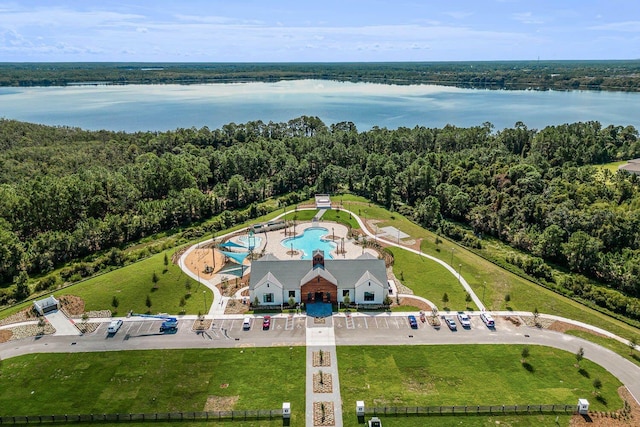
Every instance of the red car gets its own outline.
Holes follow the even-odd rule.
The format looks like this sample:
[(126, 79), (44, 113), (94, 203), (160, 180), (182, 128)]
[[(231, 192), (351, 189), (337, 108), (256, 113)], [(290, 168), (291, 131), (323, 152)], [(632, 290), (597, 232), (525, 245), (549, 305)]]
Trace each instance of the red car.
[(270, 327), (271, 318), (269, 315), (265, 315), (263, 321), (263, 330), (267, 330), (271, 328)]

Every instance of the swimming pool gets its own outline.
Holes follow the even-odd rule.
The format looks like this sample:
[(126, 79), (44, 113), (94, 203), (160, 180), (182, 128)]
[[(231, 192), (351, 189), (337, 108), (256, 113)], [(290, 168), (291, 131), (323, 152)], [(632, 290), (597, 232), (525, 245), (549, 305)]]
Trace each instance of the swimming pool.
[(301, 259), (311, 259), (313, 251), (317, 249), (324, 251), (324, 257), (330, 259), (333, 257), (329, 254), (336, 248), (336, 244), (330, 240), (322, 239), (322, 236), (328, 235), (328, 229), (320, 227), (310, 227), (305, 230), (302, 235), (282, 240), (281, 243), (285, 248), (299, 250), (303, 252)]
[(254, 235), (250, 237), (246, 235), (243, 235), (238, 238), (239, 243), (244, 246), (250, 250), (252, 250), (255, 248), (259, 248), (261, 244), (262, 238)]

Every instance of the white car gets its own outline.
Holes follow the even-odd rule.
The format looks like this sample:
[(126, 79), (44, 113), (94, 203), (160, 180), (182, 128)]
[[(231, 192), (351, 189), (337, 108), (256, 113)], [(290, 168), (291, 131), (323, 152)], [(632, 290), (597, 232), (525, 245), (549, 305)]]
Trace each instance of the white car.
[(495, 322), (491, 315), (490, 314), (486, 312), (482, 312), (480, 316), (484, 323), (490, 328), (494, 328), (495, 326)]
[(471, 323), (470, 318), (466, 313), (460, 312), (457, 315), (459, 321), (463, 328), (469, 328), (471, 327)]
[(119, 330), (123, 323), (123, 321), (119, 319), (117, 320), (115, 320), (111, 321), (108, 327), (108, 333), (110, 334), (114, 334)]

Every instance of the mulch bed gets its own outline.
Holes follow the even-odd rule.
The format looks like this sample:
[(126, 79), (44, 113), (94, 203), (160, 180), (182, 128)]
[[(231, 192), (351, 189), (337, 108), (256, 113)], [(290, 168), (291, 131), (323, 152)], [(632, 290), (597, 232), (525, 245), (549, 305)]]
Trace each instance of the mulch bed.
[(312, 361), (313, 367), (326, 367), (331, 366), (331, 353), (326, 351), (322, 351), (322, 359), (320, 356), (320, 351), (317, 351), (312, 353)]
[(580, 415), (574, 415), (571, 419), (570, 426), (575, 427), (585, 426), (594, 427), (626, 427), (637, 426), (640, 419), (640, 407), (626, 387), (622, 386), (617, 390), (620, 397), (628, 403), (628, 407), (627, 411), (622, 410), (614, 412), (590, 412), (588, 418)]
[(318, 373), (313, 374), (313, 393), (330, 393), (333, 391), (332, 382), (332, 375), (327, 373), (322, 373), (318, 372)]
[[(331, 426), (335, 425), (335, 421), (334, 406), (333, 402), (313, 402), (314, 414), (314, 426)], [(324, 406), (324, 412), (322, 409)]]

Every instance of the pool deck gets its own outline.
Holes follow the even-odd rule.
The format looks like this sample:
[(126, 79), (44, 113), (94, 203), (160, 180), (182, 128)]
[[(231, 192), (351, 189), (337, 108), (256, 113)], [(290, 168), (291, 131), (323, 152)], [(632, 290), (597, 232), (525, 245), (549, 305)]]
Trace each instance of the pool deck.
[[(300, 236), (306, 229), (313, 227), (322, 227), (328, 230), (326, 238), (334, 232), (336, 236), (336, 244), (341, 243), (341, 238), (345, 238), (344, 244), (345, 254), (338, 254), (335, 250), (329, 254), (335, 259), (354, 259), (366, 252), (371, 254), (377, 257), (377, 253), (373, 250), (369, 249), (363, 249), (361, 245), (356, 245), (353, 239), (347, 239), (348, 227), (337, 223), (320, 221), (315, 223), (305, 222), (296, 225), (296, 236)], [(286, 238), (295, 237), (290, 235), (285, 236), (285, 229), (272, 231), (264, 233), (255, 234), (262, 239), (260, 245), (255, 248), (253, 252), (260, 253), (264, 250), (264, 254), (271, 254), (278, 258), (283, 260), (290, 259), (300, 259), (302, 254), (292, 256), (286, 252), (291, 250), (283, 246), (280, 242)], [(231, 240), (237, 243), (243, 243), (236, 237)], [(290, 226), (287, 230), (291, 230)]]

